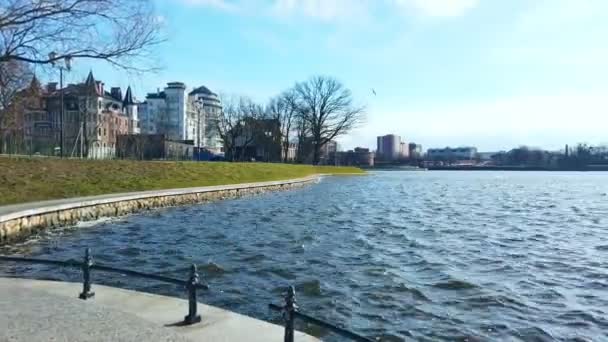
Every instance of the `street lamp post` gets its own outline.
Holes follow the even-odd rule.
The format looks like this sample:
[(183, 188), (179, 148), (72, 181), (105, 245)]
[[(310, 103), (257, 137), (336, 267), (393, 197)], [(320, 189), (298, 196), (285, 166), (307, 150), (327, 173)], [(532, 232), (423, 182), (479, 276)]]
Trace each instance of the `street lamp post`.
[(71, 57), (68, 56), (64, 57), (64, 64), (62, 65), (57, 63), (57, 53), (52, 51), (49, 55), (49, 59), (51, 60), (51, 64), (55, 67), (59, 69), (60, 73), (60, 127), (60, 157), (63, 158), (64, 156), (64, 100), (63, 77), (63, 70), (70, 71), (71, 69)]
[(195, 101), (195, 102), (197, 110), (197, 161), (200, 161), (201, 147), (201, 143), (200, 145), (201, 139), (201, 132), (200, 128), (201, 122), (201, 109), (203, 106), (203, 102), (200, 98)]

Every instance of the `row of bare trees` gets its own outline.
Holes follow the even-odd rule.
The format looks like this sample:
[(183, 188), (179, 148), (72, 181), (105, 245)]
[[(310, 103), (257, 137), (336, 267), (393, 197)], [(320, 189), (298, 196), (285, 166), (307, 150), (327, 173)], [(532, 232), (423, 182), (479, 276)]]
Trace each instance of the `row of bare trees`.
[(273, 133), (281, 151), (282, 161), (287, 162), (289, 149), (293, 141), (297, 142), (297, 149), (296, 162), (303, 163), (309, 161), (317, 165), (321, 160), (322, 149), (325, 145), (339, 137), (348, 133), (364, 119), (365, 108), (355, 104), (351, 91), (336, 79), (324, 76), (316, 76), (302, 82), (297, 82), (294, 86), (271, 99), (265, 107), (244, 97), (222, 98), (224, 109), (220, 118), (218, 128), (220, 136), (223, 141), (228, 159), (233, 160), (239, 160), (239, 156), (235, 153), (238, 146), (241, 151), (254, 142), (256, 137), (268, 133), (259, 130), (267, 130), (269, 126), (257, 124), (270, 120), (278, 127)]

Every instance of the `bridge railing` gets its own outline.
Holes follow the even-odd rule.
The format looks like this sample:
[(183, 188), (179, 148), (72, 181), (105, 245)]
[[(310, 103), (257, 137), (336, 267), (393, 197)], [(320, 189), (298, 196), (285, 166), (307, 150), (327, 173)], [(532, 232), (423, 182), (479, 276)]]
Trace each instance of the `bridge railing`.
[[(195, 263), (191, 265), (186, 279), (179, 279), (153, 274), (113, 267), (95, 263), (91, 255), (91, 251), (87, 247), (82, 261), (70, 260), (65, 261), (35, 258), (8, 256), (0, 255), (0, 261), (31, 264), (37, 264), (66, 267), (80, 268), (82, 272), (82, 292), (77, 296), (81, 299), (86, 300), (94, 297), (95, 293), (92, 288), (93, 283), (91, 275), (94, 270), (119, 274), (183, 286), (188, 294), (188, 312), (182, 323), (188, 325), (198, 323), (202, 320), (197, 307), (197, 290), (208, 290), (209, 286), (201, 283)], [(270, 309), (282, 312), (285, 326), (284, 342), (294, 342), (295, 324), (296, 319), (327, 329), (340, 336), (358, 342), (372, 342), (373, 340), (362, 336), (348, 330), (306, 314), (299, 311), (296, 300), (294, 287), (290, 285), (284, 298), (284, 305), (269, 304)]]

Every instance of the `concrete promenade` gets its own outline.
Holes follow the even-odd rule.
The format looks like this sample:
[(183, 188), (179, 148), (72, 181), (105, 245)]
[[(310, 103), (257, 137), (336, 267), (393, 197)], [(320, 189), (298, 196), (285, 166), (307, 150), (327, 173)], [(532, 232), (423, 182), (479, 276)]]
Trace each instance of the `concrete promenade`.
[[(120, 289), (98, 285), (93, 285), (95, 297), (85, 301), (77, 298), (82, 286), (78, 283), (31, 280), (12, 278), (0, 278), (0, 341), (21, 341), (26, 342), (49, 341), (213, 341), (221, 342), (240, 341), (262, 342), (283, 341), (283, 327), (203, 304), (199, 304), (199, 312), (203, 318), (201, 323), (183, 327), (179, 324), (188, 311), (188, 304), (186, 300)], [(294, 339), (299, 342), (311, 342), (320, 340), (297, 331)]]

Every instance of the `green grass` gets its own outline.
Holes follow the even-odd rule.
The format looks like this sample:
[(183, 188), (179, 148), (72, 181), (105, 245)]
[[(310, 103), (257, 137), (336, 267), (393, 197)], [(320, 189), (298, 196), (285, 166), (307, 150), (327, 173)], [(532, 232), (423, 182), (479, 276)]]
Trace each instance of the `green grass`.
[(64, 198), (146, 190), (179, 188), (267, 181), (304, 177), (315, 174), (364, 174), (361, 169), (350, 167), (329, 167), (305, 165), (272, 164), (258, 163), (232, 163), (214, 162), (210, 163), (153, 161), (111, 161), (67, 160), (39, 158), (14, 158), (0, 157), (0, 205)]

